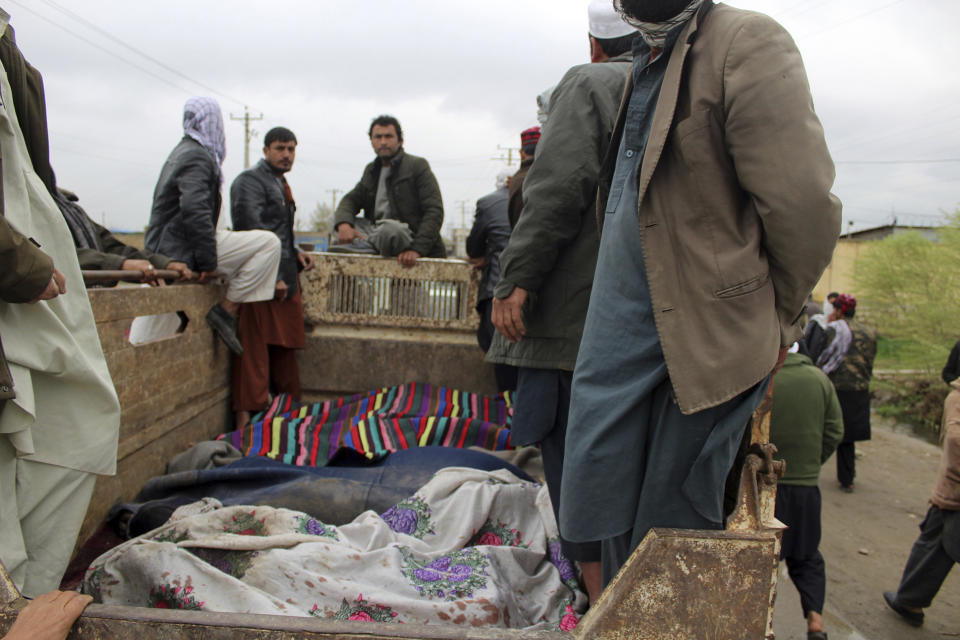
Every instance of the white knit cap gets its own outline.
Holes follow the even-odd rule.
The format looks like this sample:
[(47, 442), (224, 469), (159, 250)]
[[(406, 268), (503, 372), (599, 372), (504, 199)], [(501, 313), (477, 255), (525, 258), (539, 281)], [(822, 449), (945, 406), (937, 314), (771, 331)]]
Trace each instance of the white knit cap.
[(636, 28), (625, 22), (613, 7), (613, 0), (591, 0), (588, 8), (589, 26), (589, 34), (598, 39), (612, 39), (621, 37), (635, 32)]

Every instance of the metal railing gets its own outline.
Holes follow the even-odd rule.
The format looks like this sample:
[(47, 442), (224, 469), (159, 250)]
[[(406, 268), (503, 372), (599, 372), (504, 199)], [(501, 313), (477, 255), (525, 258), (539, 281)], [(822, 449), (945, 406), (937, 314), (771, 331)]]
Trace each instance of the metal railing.
[(420, 259), (412, 268), (401, 267), (396, 260), (374, 256), (315, 253), (316, 268), (301, 275), (306, 322), (310, 324), (341, 324), (392, 327), (474, 330), (479, 319), (475, 311), (479, 273), (468, 264), (458, 260)]

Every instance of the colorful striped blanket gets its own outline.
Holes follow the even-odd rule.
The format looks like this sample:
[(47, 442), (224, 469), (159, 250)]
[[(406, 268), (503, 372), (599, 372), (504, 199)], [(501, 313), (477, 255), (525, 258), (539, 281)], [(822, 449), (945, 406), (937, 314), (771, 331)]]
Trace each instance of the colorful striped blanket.
[(311, 405), (300, 404), (287, 394), (278, 395), (266, 411), (256, 415), (247, 426), (216, 438), (229, 442), (247, 456), (264, 456), (297, 466), (324, 466), (341, 447), (352, 449), (371, 459), (389, 452), (420, 446), (470, 447), (477, 446), (492, 450), (510, 449), (510, 426), (513, 412), (511, 392), (489, 397), (415, 382)]

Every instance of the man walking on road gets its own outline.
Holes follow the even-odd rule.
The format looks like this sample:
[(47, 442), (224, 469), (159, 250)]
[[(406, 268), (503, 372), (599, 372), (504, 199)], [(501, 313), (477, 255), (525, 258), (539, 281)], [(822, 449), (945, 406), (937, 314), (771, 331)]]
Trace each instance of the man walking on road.
[(922, 626), (924, 618), (923, 609), (929, 607), (955, 563), (960, 562), (960, 378), (951, 382), (952, 388), (945, 401), (941, 431), (942, 453), (937, 481), (926, 517), (920, 525), (920, 535), (913, 545), (897, 590), (884, 592), (884, 598), (888, 605), (912, 626)]
[(781, 557), (786, 563), (789, 574), (800, 595), (803, 614), (807, 622), (808, 640), (826, 640), (822, 619), (826, 584), (824, 559), (819, 550), (821, 535), (821, 496), (818, 484), (821, 466), (833, 453), (843, 434), (842, 413), (833, 386), (825, 374), (817, 368), (807, 356), (792, 352), (787, 354), (784, 364), (774, 378), (770, 441), (777, 447), (779, 457), (786, 461), (786, 472), (777, 485), (775, 517), (788, 526), (782, 537)]

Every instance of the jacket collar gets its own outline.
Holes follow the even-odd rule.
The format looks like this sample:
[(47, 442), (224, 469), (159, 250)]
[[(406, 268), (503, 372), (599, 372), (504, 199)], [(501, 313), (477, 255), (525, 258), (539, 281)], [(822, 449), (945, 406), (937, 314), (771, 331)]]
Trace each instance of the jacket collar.
[[(391, 158), (390, 165), (391, 169), (395, 171), (398, 166), (400, 165), (405, 154), (403, 147), (401, 146), (398, 150), (396, 154)], [(374, 164), (375, 168), (379, 171), (379, 169), (383, 167), (382, 161), (379, 157), (375, 157)]]
[[(638, 202), (642, 202), (646, 191), (663, 150), (673, 121), (683, 73), (684, 62), (696, 38), (700, 27), (706, 15), (713, 6), (713, 1), (707, 0), (683, 28), (670, 54), (652, 123), (649, 137), (642, 162), (638, 193)], [(628, 80), (627, 101), (632, 89), (632, 73)]]

